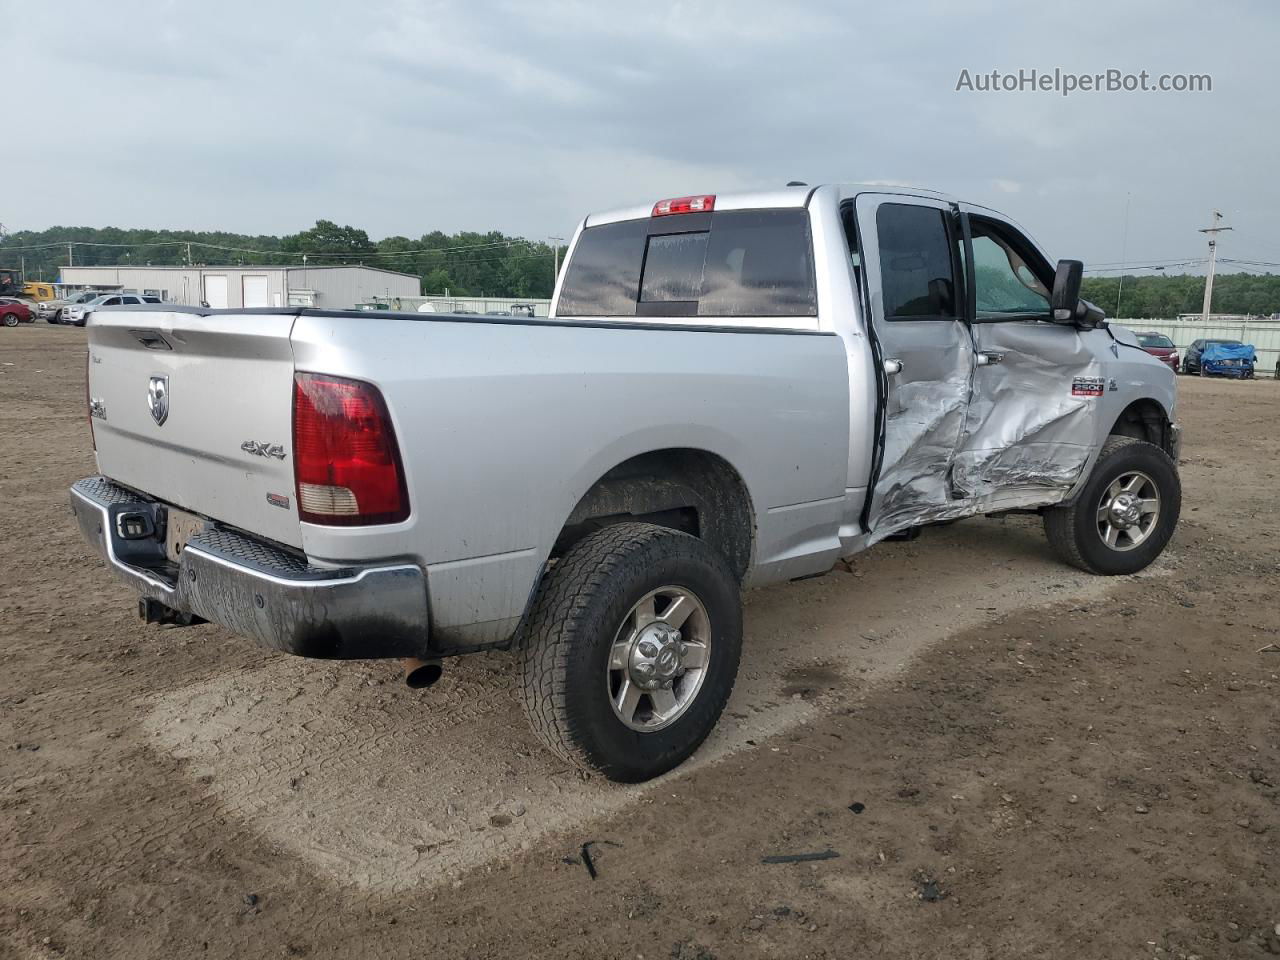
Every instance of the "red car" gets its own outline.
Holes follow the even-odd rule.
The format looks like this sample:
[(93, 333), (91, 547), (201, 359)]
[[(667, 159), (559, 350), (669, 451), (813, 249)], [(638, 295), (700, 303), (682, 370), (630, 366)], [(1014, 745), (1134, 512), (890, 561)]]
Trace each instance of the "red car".
[(9, 298), (0, 298), (0, 321), (4, 326), (15, 327), (20, 323), (33, 322), (34, 317), (30, 309), (23, 303), (17, 300)]
[(1176, 374), (1179, 370), (1179, 357), (1175, 345), (1167, 335), (1156, 332), (1138, 332), (1137, 336), (1140, 344), (1145, 351), (1159, 359), (1173, 370)]

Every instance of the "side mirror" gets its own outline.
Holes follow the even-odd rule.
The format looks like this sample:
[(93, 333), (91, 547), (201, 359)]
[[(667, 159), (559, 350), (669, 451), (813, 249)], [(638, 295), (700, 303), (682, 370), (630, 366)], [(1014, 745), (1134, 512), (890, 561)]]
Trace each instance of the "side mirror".
[(1077, 311), (1077, 325), (1087, 329), (1092, 329), (1103, 325), (1106, 317), (1104, 311), (1090, 301), (1081, 299)]
[(1057, 323), (1075, 323), (1079, 306), (1083, 269), (1083, 262), (1078, 260), (1059, 260), (1057, 267), (1050, 302), (1053, 321)]
[(1099, 326), (1105, 321), (1105, 313), (1092, 302), (1080, 299), (1083, 269), (1082, 261), (1075, 260), (1060, 260), (1057, 267), (1050, 303), (1053, 321), (1062, 324), (1074, 324), (1082, 328), (1091, 329)]

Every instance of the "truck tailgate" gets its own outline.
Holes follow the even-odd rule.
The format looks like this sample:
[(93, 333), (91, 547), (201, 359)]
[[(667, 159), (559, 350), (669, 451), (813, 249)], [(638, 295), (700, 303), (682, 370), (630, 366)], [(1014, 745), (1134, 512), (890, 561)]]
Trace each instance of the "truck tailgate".
[(202, 315), (185, 311), (95, 311), (89, 323), (88, 389), (100, 472), (113, 480), (174, 505), (285, 544), (302, 546), (294, 494), (291, 426), (294, 368), (290, 337), (294, 313)]

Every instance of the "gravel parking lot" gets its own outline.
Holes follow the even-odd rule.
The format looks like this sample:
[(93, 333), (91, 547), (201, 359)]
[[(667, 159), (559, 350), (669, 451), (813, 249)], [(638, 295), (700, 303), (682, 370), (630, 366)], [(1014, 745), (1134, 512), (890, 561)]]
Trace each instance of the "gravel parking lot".
[[(971, 520), (877, 548), (822, 578), (749, 595), (743, 673), (720, 730), (685, 769), (640, 788), (584, 780), (542, 750), (527, 730), (514, 691), (514, 663), (500, 653), (451, 664), (435, 689), (408, 691), (392, 662), (319, 663), (264, 652), (214, 626), (174, 629), (140, 626), (131, 596), (84, 549), (68, 515), (66, 487), (94, 469), (84, 406), (84, 330), (39, 324), (0, 332), (0, 650), (0, 957), (292, 956), (645, 958), (838, 957), (1256, 957), (1280, 951), (1280, 750), (1275, 699), (1280, 686), (1280, 383), (1182, 379), (1184, 519), (1164, 559), (1140, 576), (1102, 580), (1057, 565), (1034, 518)], [(770, 864), (765, 858), (831, 851), (836, 857)]]

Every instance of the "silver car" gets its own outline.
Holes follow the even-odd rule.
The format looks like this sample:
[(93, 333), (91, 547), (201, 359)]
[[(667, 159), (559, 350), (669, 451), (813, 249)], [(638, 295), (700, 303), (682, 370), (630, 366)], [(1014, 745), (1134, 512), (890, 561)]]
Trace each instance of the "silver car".
[(134, 306), (149, 304), (161, 304), (161, 300), (159, 296), (122, 293), (109, 293), (96, 296), (83, 302), (65, 307), (62, 313), (61, 322), (72, 325), (85, 326), (86, 317), (94, 310), (103, 307)]

